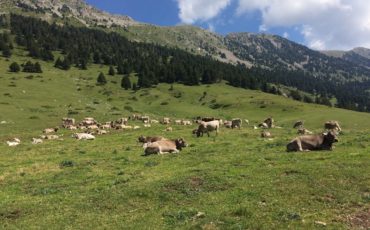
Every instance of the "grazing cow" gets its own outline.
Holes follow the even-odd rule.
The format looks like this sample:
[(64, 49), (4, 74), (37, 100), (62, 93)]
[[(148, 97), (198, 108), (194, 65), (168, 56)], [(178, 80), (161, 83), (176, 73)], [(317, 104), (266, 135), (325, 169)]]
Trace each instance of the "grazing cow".
[(171, 122), (170, 118), (166, 117), (164, 117), (162, 121), (162, 124), (166, 124), (164, 125), (169, 124), (171, 123)]
[(297, 134), (302, 135), (307, 135), (314, 134), (312, 132), (304, 128), (300, 128), (299, 130), (298, 128)]
[(187, 146), (187, 145), (184, 139), (180, 138), (179, 139), (173, 140), (162, 140), (145, 144), (144, 145), (144, 156), (146, 156), (151, 154), (155, 154), (174, 153), (179, 153), (182, 149), (183, 148)]
[(333, 148), (333, 143), (338, 142), (335, 132), (331, 131), (330, 132), (316, 135), (306, 135), (298, 137), (292, 140), (287, 146), (287, 150), (288, 152), (295, 151), (300, 151), (321, 150), (332, 150)]
[(234, 118), (236, 119), (232, 119), (232, 124), (231, 128), (234, 129), (235, 128), (239, 128), (240, 129), (242, 124), (242, 120), (239, 118)]
[(338, 121), (327, 121), (324, 125), (325, 129), (331, 131), (331, 130), (339, 132), (342, 130), (340, 126)]
[(175, 120), (175, 124), (177, 125), (181, 125), (181, 122), (183, 121), (179, 120)]
[(272, 138), (272, 134), (270, 132), (266, 131), (262, 131), (261, 133), (261, 137), (264, 138)]
[(165, 131), (170, 132), (174, 131), (173, 130), (173, 128), (171, 127), (167, 127)]
[(275, 127), (274, 123), (274, 119), (271, 117), (270, 117), (268, 118), (262, 122), (259, 126), (262, 128), (266, 128), (265, 127), (264, 123), (265, 124), (268, 126), (266, 127), (270, 129)]
[(146, 128), (150, 128), (151, 126), (151, 124), (144, 124), (143, 126)]
[(42, 144), (43, 142), (43, 140), (38, 138), (32, 138), (32, 144), (37, 145), (38, 144)]
[(62, 127), (66, 128), (67, 127), (72, 125), (73, 127), (75, 124), (75, 119), (71, 118), (62, 118)]
[(304, 126), (304, 121), (298, 121), (294, 123), (293, 128), (303, 128)]
[(55, 128), (48, 128), (43, 130), (43, 133), (46, 134), (55, 133), (60, 129), (57, 127)]
[(217, 137), (220, 126), (220, 121), (216, 120), (212, 120), (214, 121), (204, 122), (202, 122), (199, 126), (197, 132), (197, 137), (203, 136), (204, 133), (207, 133), (208, 137), (210, 136), (209, 132), (216, 131), (216, 135)]
[(16, 138), (12, 139), (14, 140), (8, 141), (6, 142), (9, 147), (13, 147), (17, 146), (21, 143), (20, 139)]
[(93, 134), (83, 133), (76, 133), (71, 136), (79, 140), (95, 140), (95, 136), (91, 135)]
[(146, 136), (142, 136), (138, 137), (138, 142), (146, 144), (144, 143), (150, 143), (159, 141), (163, 140), (167, 140), (166, 138), (159, 136), (149, 137), (151, 136), (145, 137)]

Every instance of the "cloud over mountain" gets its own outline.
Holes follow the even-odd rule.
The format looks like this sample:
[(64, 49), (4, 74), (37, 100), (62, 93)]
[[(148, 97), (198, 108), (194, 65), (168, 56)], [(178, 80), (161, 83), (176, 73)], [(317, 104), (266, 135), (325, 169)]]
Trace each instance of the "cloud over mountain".
[[(305, 42), (305, 44), (314, 49), (349, 49), (358, 46), (370, 47), (370, 5), (368, 0), (177, 0), (180, 11), (179, 16), (183, 23), (192, 24), (198, 22), (206, 22), (217, 18), (223, 10), (234, 11), (233, 18), (240, 18), (245, 15), (254, 15), (254, 21), (259, 24), (260, 31), (267, 31), (274, 28), (283, 28), (291, 30), (298, 30)], [(236, 3), (236, 8), (229, 7), (232, 3)], [(232, 20), (236, 23), (240, 20)]]
[(231, 0), (177, 0), (179, 7), (179, 16), (182, 22), (185, 23), (190, 24), (194, 23), (198, 21), (206, 21), (214, 18), (224, 9), (230, 4)]

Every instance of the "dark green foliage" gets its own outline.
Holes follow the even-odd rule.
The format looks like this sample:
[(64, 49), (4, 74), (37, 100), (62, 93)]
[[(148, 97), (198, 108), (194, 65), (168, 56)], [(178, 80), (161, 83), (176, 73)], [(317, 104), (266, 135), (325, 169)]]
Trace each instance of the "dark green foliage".
[(35, 64), (30, 61), (27, 61), (23, 66), (23, 72), (32, 73), (42, 73), (41, 65), (37, 62)]
[(109, 75), (114, 76), (115, 74), (115, 70), (113, 66), (110, 66), (108, 73)]
[(131, 87), (131, 83), (130, 79), (128, 75), (127, 75), (123, 77), (121, 83), (121, 87), (125, 89), (126, 90), (130, 89)]
[(100, 73), (97, 79), (97, 83), (101, 85), (105, 85), (107, 82), (107, 81), (104, 74), (102, 73)]
[(18, 63), (17, 62), (13, 62), (9, 67), (9, 71), (12, 72), (19, 72), (21, 69)]

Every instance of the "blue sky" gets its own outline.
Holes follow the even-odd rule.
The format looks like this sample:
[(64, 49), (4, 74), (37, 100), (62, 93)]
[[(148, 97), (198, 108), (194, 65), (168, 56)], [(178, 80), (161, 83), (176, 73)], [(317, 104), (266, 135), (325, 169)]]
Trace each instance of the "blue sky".
[(100, 9), (113, 13), (127, 15), (138, 21), (165, 26), (172, 26), (180, 24), (192, 24), (223, 34), (234, 32), (251, 32), (276, 34), (318, 50), (325, 49), (342, 49), (347, 50), (355, 47), (362, 46), (370, 48), (370, 5), (367, 0), (103, 0), (85, 0), (90, 4)]

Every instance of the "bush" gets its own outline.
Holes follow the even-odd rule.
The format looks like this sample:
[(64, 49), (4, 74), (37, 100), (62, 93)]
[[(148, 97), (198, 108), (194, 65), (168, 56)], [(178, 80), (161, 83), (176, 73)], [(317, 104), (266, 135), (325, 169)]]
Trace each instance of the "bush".
[(20, 71), (21, 69), (18, 63), (17, 62), (13, 62), (9, 67), (9, 71), (11, 72), (15, 72), (16, 73)]
[(97, 79), (97, 83), (101, 85), (105, 85), (107, 82), (107, 81), (104, 74), (102, 73), (100, 73)]

